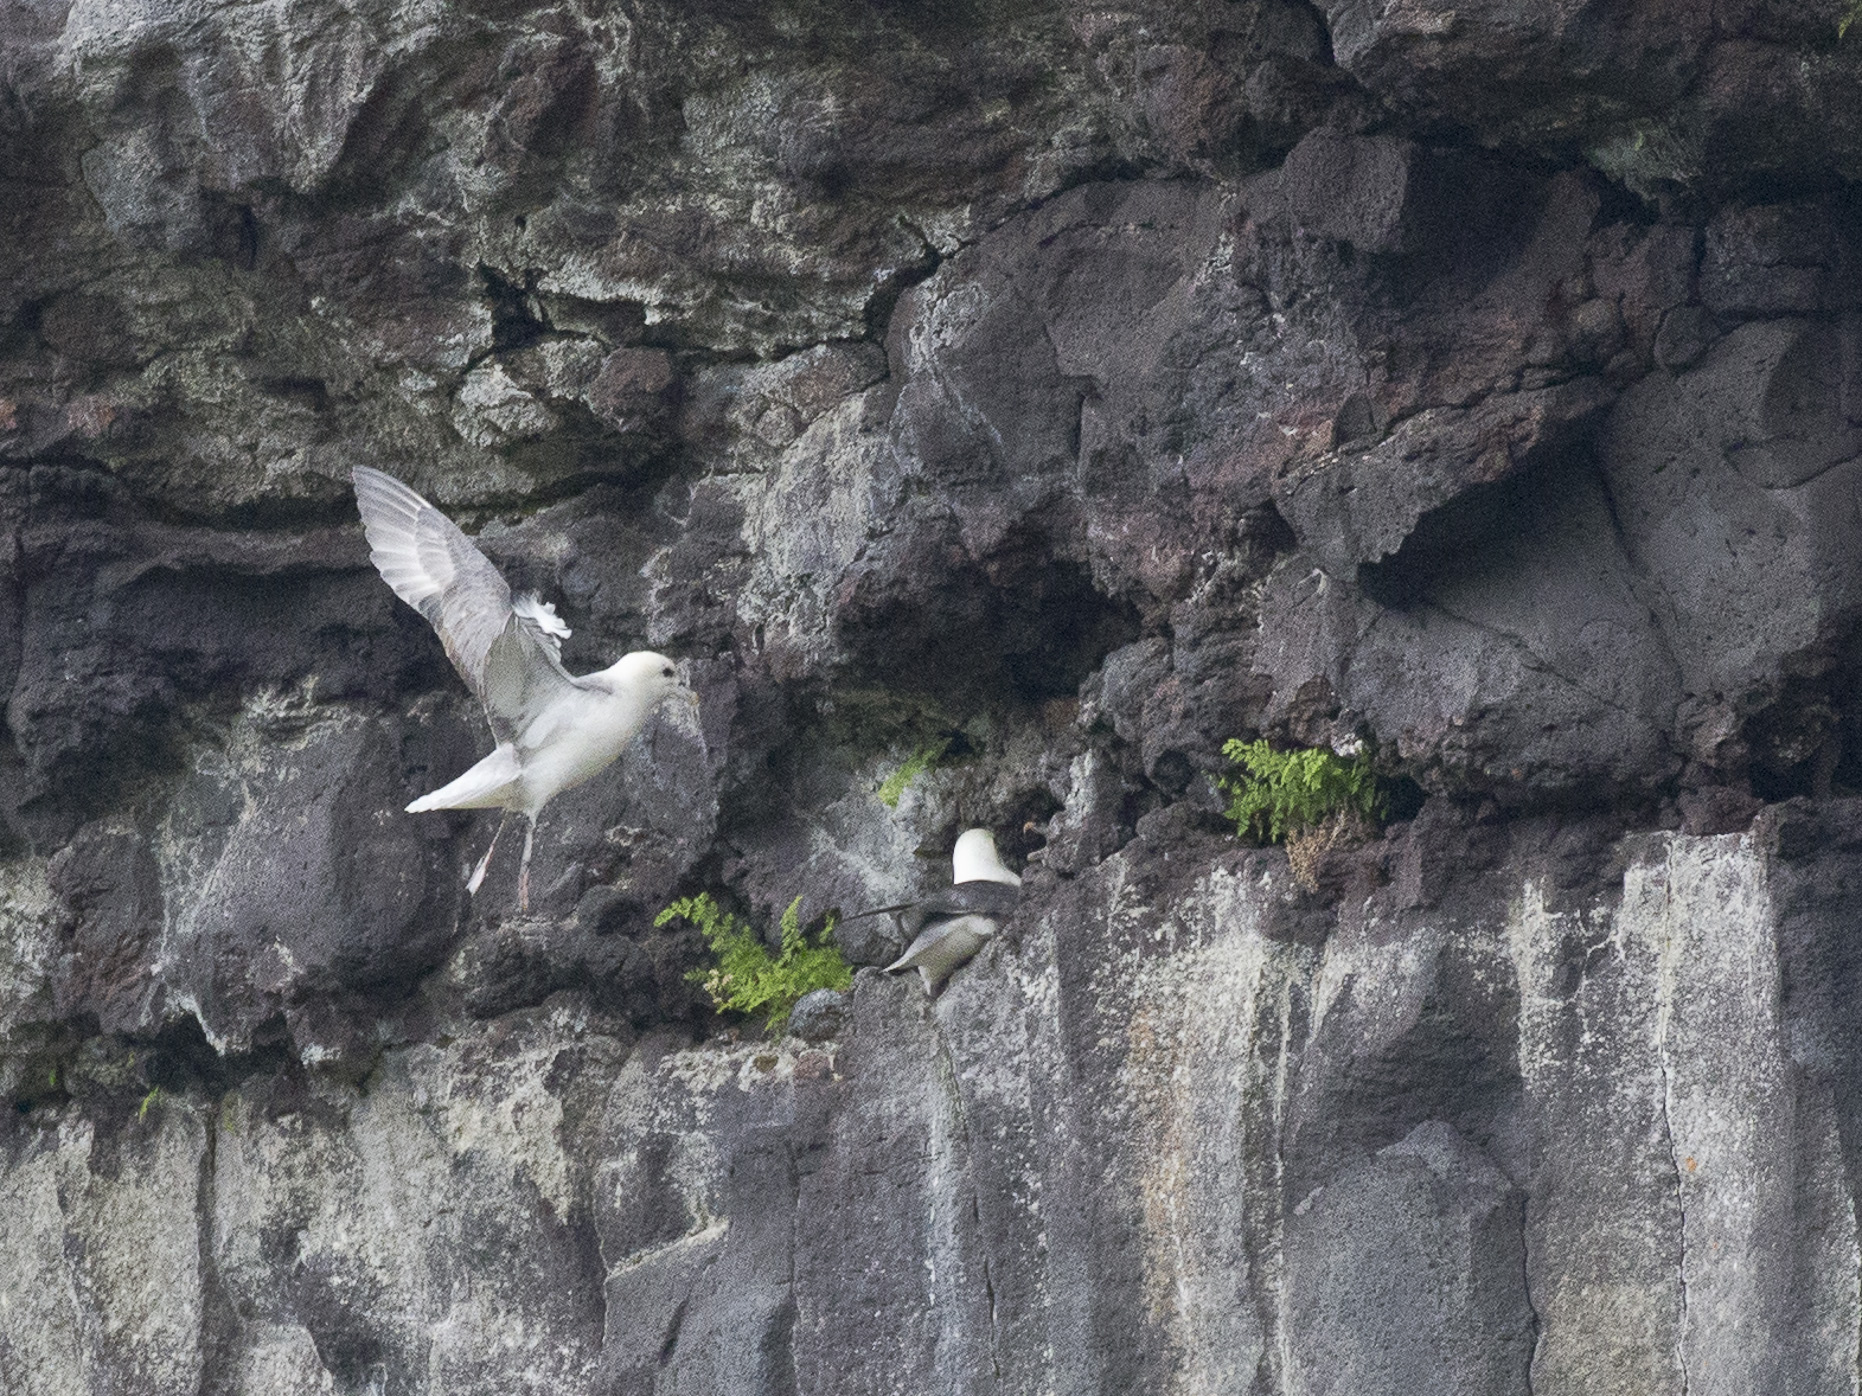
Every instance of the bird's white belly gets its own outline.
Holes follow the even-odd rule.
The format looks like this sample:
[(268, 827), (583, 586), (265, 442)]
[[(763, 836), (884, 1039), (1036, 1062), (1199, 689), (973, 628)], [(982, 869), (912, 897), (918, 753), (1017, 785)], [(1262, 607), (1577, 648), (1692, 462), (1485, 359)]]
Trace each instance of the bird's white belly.
[(994, 917), (972, 913), (935, 922), (924, 929), (900, 958), (887, 968), (888, 972), (897, 972), (906, 968), (917, 968), (923, 977), (928, 992), (935, 994), (949, 976), (975, 956), (997, 932), (998, 924)]
[(646, 703), (600, 691), (583, 691), (568, 695), (539, 714), (518, 740), (523, 776), (521, 781), (527, 805), (534, 811), (558, 793), (586, 781), (613, 762), (643, 726), (649, 710)]

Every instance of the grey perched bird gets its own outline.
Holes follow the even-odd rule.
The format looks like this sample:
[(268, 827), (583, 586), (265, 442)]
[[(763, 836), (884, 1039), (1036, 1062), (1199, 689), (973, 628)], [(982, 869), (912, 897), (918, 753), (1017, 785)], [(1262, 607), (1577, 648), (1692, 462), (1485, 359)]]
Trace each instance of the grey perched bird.
[(915, 936), (903, 955), (885, 969), (888, 974), (916, 968), (928, 993), (935, 995), (952, 973), (979, 952), (1018, 903), (1021, 878), (1001, 864), (992, 835), (984, 828), (966, 830), (957, 840), (952, 856), (953, 887), (924, 901), (877, 909), (860, 915), (899, 913), (905, 930)]
[(453, 665), (485, 708), (496, 742), (495, 750), (451, 783), (407, 805), (408, 812), (499, 807), (506, 814), (468, 881), (468, 891), (476, 894), (509, 814), (522, 813), (528, 822), (519, 876), (519, 909), (528, 910), (529, 872), (537, 816), (551, 798), (599, 773), (617, 757), (664, 699), (680, 693), (695, 705), (698, 697), (682, 685), (672, 661), (654, 652), (630, 652), (609, 668), (583, 676), (568, 675), (560, 660), (560, 641), (571, 633), (549, 604), (532, 595), (514, 597), (502, 576), (457, 526), (408, 486), (377, 470), (357, 466), (351, 474), (373, 562), (386, 582), (433, 625)]

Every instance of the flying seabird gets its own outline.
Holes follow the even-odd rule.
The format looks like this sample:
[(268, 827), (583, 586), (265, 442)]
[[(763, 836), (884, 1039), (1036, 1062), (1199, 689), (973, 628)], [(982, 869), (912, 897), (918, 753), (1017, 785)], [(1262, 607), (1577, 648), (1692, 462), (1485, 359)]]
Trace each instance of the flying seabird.
[(1008, 916), (1018, 902), (1021, 879), (1001, 864), (991, 833), (983, 828), (968, 829), (958, 838), (952, 855), (953, 887), (924, 901), (880, 908), (859, 915), (900, 913), (904, 930), (915, 937), (901, 957), (886, 968), (887, 974), (917, 968), (928, 994), (935, 995), (950, 975), (975, 955), (996, 934), (1000, 920)]
[(457, 526), (411, 488), (383, 472), (359, 466), (351, 472), (373, 564), (397, 595), (431, 622), (455, 668), (484, 707), (496, 741), (495, 750), (451, 783), (410, 803), (406, 810), (501, 808), (506, 814), (466, 884), (471, 894), (481, 885), (499, 836), (511, 812), (523, 813), (528, 822), (519, 876), (519, 910), (528, 911), (528, 876), (537, 816), (552, 797), (596, 775), (614, 760), (664, 699), (679, 692), (696, 706), (697, 696), (681, 684), (672, 661), (655, 652), (631, 652), (607, 669), (581, 676), (568, 675), (560, 660), (560, 640), (572, 633), (549, 604), (532, 595), (513, 596), (503, 577)]

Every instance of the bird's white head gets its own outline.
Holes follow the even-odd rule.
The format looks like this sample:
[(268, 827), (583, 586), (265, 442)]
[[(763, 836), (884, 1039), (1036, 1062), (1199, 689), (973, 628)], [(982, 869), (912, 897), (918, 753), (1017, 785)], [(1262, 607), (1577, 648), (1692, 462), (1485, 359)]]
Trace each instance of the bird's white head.
[(1019, 887), (1022, 879), (1001, 864), (991, 833), (987, 829), (975, 828), (966, 831), (959, 836), (953, 852), (953, 882), (958, 884), (977, 881), (990, 881)]
[(681, 681), (673, 661), (656, 652), (638, 651), (626, 655), (598, 675), (614, 693), (642, 697), (652, 706), (677, 694), (696, 705), (697, 695)]

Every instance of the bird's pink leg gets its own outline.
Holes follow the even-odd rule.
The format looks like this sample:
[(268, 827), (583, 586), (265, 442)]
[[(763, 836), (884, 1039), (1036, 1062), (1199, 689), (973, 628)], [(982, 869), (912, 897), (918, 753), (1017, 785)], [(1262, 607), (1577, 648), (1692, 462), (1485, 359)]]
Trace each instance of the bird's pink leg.
[(533, 846), (535, 826), (534, 815), (528, 818), (526, 837), (520, 867), (519, 890), (520, 914), (527, 914), (529, 897), (529, 870)]
[(510, 811), (506, 810), (501, 817), (498, 827), (490, 844), (468, 879), (467, 888), (469, 895), (475, 895), (482, 883), (485, 876), (499, 837), (508, 819)]

